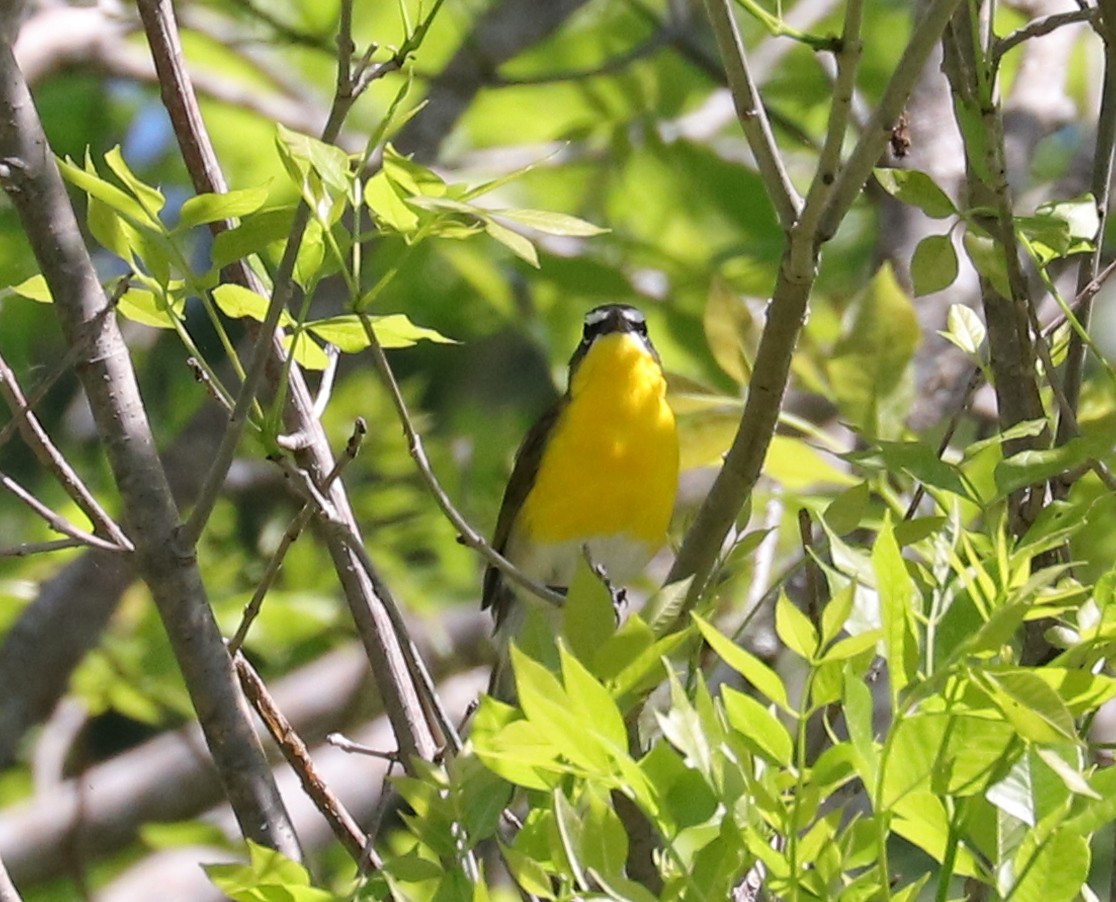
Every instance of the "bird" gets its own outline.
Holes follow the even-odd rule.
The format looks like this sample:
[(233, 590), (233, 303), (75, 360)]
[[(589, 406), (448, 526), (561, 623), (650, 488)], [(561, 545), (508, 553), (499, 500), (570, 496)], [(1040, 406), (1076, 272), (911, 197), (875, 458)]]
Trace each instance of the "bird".
[[(646, 319), (637, 308), (623, 304), (605, 304), (585, 314), (582, 338), (570, 360), (566, 393), (528, 430), (517, 452), (492, 539), (492, 547), (536, 583), (564, 593), (573, 577), (582, 556), (611, 587), (620, 587), (639, 574), (666, 540), (678, 486), (679, 448), (675, 419), (666, 397), (666, 381), (660, 359), (648, 335)], [(483, 576), (482, 608), (493, 612), (498, 657), (489, 687), (489, 695), (507, 703), (515, 700), (514, 680), (508, 658), (508, 643), (520, 636), (532, 605), (547, 609), (555, 632), (560, 622), (554, 608), (508, 578), (498, 567), (490, 565)]]

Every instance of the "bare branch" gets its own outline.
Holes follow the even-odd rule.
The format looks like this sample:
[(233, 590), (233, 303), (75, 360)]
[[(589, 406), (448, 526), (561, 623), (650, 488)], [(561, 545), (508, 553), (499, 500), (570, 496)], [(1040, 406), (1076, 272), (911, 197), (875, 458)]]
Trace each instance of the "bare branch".
[[(268, 591), (277, 577), (287, 552), (303, 531), (316, 511), (315, 507), (307, 502), (286, 529), (243, 613), (242, 620), (228, 646), (230, 654), (234, 656), (239, 652), (246, 638), (248, 630), (258, 614)], [(355, 458), (367, 430), (366, 425), (362, 419), (357, 422), (344, 454), (338, 461), (324, 483), (327, 489), (341, 473), (346, 465)]]
[(705, 6), (715, 34), (740, 124), (754, 155), (769, 198), (784, 229), (789, 230), (797, 220), (802, 208), (802, 200), (793, 186), (778, 153), (768, 119), (751, 74), (743, 44), (732, 10), (731, 0), (705, 0)]
[(992, 62), (994, 67), (998, 67), (1002, 56), (1012, 49), (1025, 41), (1048, 34), (1064, 26), (1085, 22), (1096, 21), (1097, 9), (1088, 7), (1049, 15), (1036, 19), (1019, 29), (996, 41), (992, 51)]
[[(77, 368), (121, 494), (127, 526), (135, 534), (137, 566), (152, 592), (218, 770), (246, 836), (298, 857), (298, 846), (259, 745), (254, 736), (194, 558), (180, 553), (175, 537), (179, 519), (145, 414), (129, 355), (82, 240), (80, 230), (24, 80), (16, 64), (10, 44), (0, 42), (0, 155), (5, 173), (4, 184), (55, 300), (53, 305), (71, 347), (81, 348)], [(0, 34), (15, 31), (7, 21)], [(13, 8), (4, 6), (2, 16), (11, 16)]]
[(820, 218), (807, 206), (801, 216), (816, 223), (816, 230), (791, 228), (753, 368), (753, 376), (740, 425), (717, 479), (687, 533), (667, 580), (672, 583), (694, 575), (681, 618), (697, 600), (714, 568), (723, 543), (737, 515), (754, 488), (776, 426), (789, 375), (790, 364), (816, 275), (819, 246), (829, 239), (859, 193), (890, 136), (891, 129), (959, 0), (933, 0), (917, 24), (866, 130), (836, 178), (831, 192), (820, 195), (827, 202)]
[[(1092, 309), (1092, 299), (1116, 265), (1111, 263), (1102, 273), (1098, 273), (1108, 211), (1116, 145), (1116, 1), (1100, 0), (1101, 15), (1096, 25), (1103, 39), (1104, 55), (1104, 76), (1100, 110), (1097, 125), (1091, 187), (1097, 206), (1099, 225), (1094, 251), (1083, 257), (1078, 269), (1077, 288), (1079, 304), (1075, 314), (1083, 329), (1088, 330)], [(1083, 377), (1086, 344), (1075, 329), (1071, 334), (1062, 381), (1067, 403), (1076, 411)], [(1067, 423), (1059, 421), (1057, 443), (1063, 443), (1074, 434)]]
[[(259, 675), (241, 653), (234, 653), (234, 665), (246, 696), (291, 767), (298, 776), (303, 788), (330, 825), (337, 839), (358, 865), (363, 862), (365, 855), (365, 836), (340, 800), (327, 786), (311, 760), (307, 747), (273, 699)], [(377, 868), (381, 866), (374, 851), (368, 850)]]
[(35, 454), (41, 465), (54, 474), (69, 496), (88, 517), (93, 524), (95, 532), (103, 535), (114, 549), (133, 550), (132, 543), (99, 503), (55, 446), (28, 406), (14, 373), (0, 354), (0, 391), (11, 409), (25, 442)]
[(83, 545), (108, 551), (125, 552), (134, 550), (130, 542), (126, 547), (79, 529), (40, 501), (10, 477), (0, 471), (0, 484), (44, 520), (54, 530)]
[[(288, 433), (304, 436), (307, 443), (296, 454), (303, 467), (319, 478), (333, 469), (332, 455), (319, 422), (311, 416), (313, 404), (299, 368), (288, 364), (277, 325), (293, 291), (292, 275), (298, 248), (310, 215), (304, 203), (299, 207), (275, 281), (275, 289), (235, 408), (186, 535), (196, 540), (208, 516), (204, 508), (211, 508), (224, 475), (247, 420), (247, 412), (266, 375), (274, 391), (285, 377), (288, 402), (284, 411)], [(352, 546), (335, 535), (327, 538), (331, 557), (367, 653), (406, 762), (414, 756), (431, 760), (438, 748), (383, 600), (381, 581), (366, 570)], [(140, 7), (158, 68), (166, 74), (164, 98), (197, 191), (226, 191), (226, 184), (196, 106), (194, 94), (182, 66), (173, 13), (168, 0), (141, 0)], [(341, 481), (329, 487), (330, 500), (359, 546), (359, 531)], [(266, 291), (250, 268), (241, 261), (226, 274), (227, 278), (266, 296)], [(336, 97), (323, 136), (326, 141), (335, 139), (351, 101)]]

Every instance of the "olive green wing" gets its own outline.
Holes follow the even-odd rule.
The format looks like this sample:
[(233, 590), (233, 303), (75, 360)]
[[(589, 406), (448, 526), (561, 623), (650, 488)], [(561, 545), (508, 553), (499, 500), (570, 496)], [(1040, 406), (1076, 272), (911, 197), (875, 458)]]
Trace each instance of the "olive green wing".
[[(500, 554), (505, 554), (516, 521), (529, 492), (535, 483), (541, 460), (552, 430), (566, 403), (563, 397), (533, 425), (524, 438), (516, 454), (514, 466), (504, 495), (491, 545)], [(505, 576), (494, 566), (490, 565), (485, 571), (481, 609), (492, 608), (497, 629), (503, 621), (512, 592)]]

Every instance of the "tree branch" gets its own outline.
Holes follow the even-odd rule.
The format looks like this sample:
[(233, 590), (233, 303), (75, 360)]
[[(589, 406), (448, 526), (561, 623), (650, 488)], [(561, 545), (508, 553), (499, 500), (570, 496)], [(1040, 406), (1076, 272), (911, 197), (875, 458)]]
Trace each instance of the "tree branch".
[(789, 230), (798, 219), (803, 202), (792, 184), (776, 148), (769, 121), (751, 74), (743, 44), (732, 10), (731, 0), (705, 0), (705, 5), (721, 55), (738, 119), (754, 156), (769, 198), (784, 229)]
[[(332, 454), (320, 424), (312, 415), (313, 403), (299, 368), (287, 365), (278, 327), (279, 318), (293, 292), (292, 274), (299, 244), (310, 215), (304, 203), (299, 208), (275, 282), (267, 318), (262, 325), (237, 405), (208, 480), (204, 497), (211, 498), (220, 487), (215, 474), (226, 472), (247, 417), (248, 405), (267, 375), (272, 391), (278, 391), (280, 378), (287, 377), (285, 419), (287, 431), (307, 437), (306, 442), (295, 454), (301, 468), (310, 473), (316, 484), (334, 468)], [(377, 580), (367, 572), (355, 552), (339, 535), (326, 537), (330, 555), (363, 642), (387, 712), (395, 728), (404, 763), (409, 766), (412, 755), (432, 760), (438, 747), (383, 600), (377, 589)], [(170, 0), (139, 0), (157, 68), (166, 74), (164, 98), (197, 191), (226, 191), (226, 184), (199, 113), (189, 80), (181, 65), (181, 53)], [(337, 480), (327, 489), (327, 496), (353, 536), (360, 536), (342, 481)], [(250, 268), (241, 260), (226, 273), (227, 278), (266, 296), (266, 291)], [(325, 141), (335, 138), (353, 98), (338, 97), (323, 135)], [(189, 535), (197, 535), (208, 514), (196, 514)]]
[[(29, 93), (8, 43), (0, 43), (0, 159), (4, 184), (55, 300), (54, 307), (70, 346), (81, 348), (77, 368), (119, 489), (129, 532), (136, 537), (136, 563), (155, 600), (215, 763), (245, 835), (297, 857), (298, 845), (260, 748), (247, 722), (247, 713), (215, 623), (194, 557), (181, 554), (174, 534), (180, 520), (155, 448), (126, 348), (83, 243), (81, 233)], [(6, 21), (4, 34), (16, 30)]]
[(13, 418), (25, 442), (31, 449), (42, 466), (54, 475), (73, 501), (89, 518), (94, 527), (95, 534), (104, 539), (117, 549), (132, 551), (133, 547), (129, 539), (101, 506), (60, 452), (56, 448), (28, 405), (14, 374), (4, 358), (0, 354), (0, 390), (13, 414)]
[(824, 210), (819, 217), (810, 202), (803, 208), (800, 219), (815, 228), (791, 227), (755, 360), (744, 413), (725, 462), (685, 538), (667, 580), (671, 583), (694, 576), (679, 624), (705, 588), (730, 529), (757, 482), (774, 431), (788, 379), (790, 364), (816, 275), (819, 249), (832, 235), (866, 181), (875, 162), (886, 145), (894, 122), (959, 0), (934, 0), (916, 26), (867, 128), (834, 181), (832, 192), (818, 192), (819, 203), (824, 201)]

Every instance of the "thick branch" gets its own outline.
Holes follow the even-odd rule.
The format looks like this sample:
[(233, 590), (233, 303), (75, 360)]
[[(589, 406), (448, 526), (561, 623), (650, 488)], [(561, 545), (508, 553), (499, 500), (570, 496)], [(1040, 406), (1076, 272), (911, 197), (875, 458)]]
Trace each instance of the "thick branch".
[(55, 307), (69, 344), (82, 350), (76, 366), (105, 446), (106, 455), (120, 491), (128, 532), (136, 537), (136, 561), (158, 607), (216, 765), (245, 835), (297, 857), (298, 845), (260, 748), (247, 722), (247, 713), (209, 605), (195, 558), (181, 555), (174, 537), (179, 517), (156, 452), (128, 353), (81, 238), (80, 230), (21, 73), (16, 65), (10, 44), (0, 44), (0, 163), (6, 188), (55, 300)]
[(832, 192), (817, 192), (817, 204), (825, 204), (820, 216), (812, 200), (804, 207), (798, 223), (790, 230), (754, 366), (749, 392), (741, 422), (722, 469), (685, 538), (667, 581), (678, 581), (694, 575), (688, 601), (691, 606), (705, 586), (732, 525), (756, 484), (772, 437), (787, 384), (792, 355), (806, 312), (808, 300), (816, 277), (819, 247), (832, 235), (866, 181), (876, 160), (885, 148), (892, 126), (959, 0), (936, 0), (916, 25), (907, 46), (863, 135), (833, 184)]

